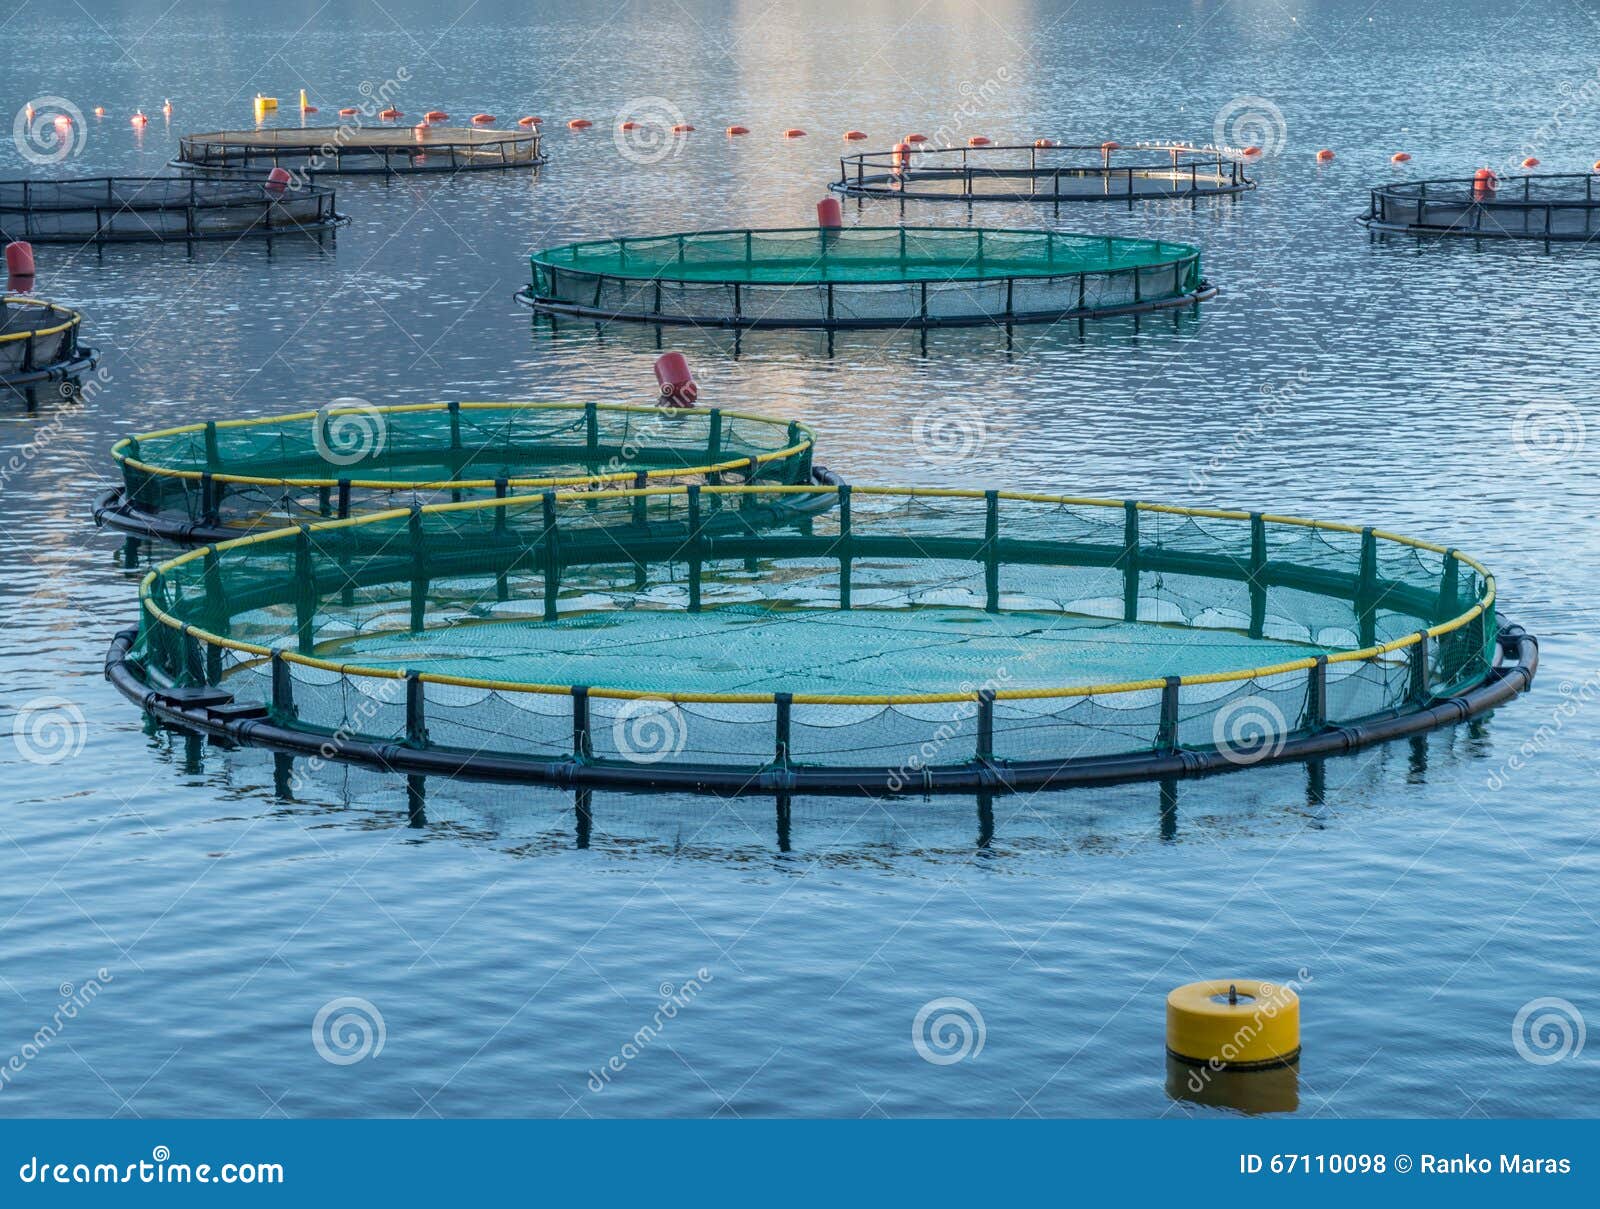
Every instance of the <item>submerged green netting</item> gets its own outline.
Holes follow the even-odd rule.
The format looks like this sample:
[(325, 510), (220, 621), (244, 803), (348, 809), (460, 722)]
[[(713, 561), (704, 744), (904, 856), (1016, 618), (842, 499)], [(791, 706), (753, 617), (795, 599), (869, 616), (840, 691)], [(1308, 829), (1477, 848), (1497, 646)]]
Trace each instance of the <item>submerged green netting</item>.
[[(265, 701), (282, 725), (528, 760), (623, 760), (739, 772), (783, 762), (833, 768), (964, 767), (975, 761), (1051, 762), (1179, 747), (1239, 749), (1246, 761), (1290, 736), (1406, 709), (1480, 682), (1493, 666), (1495, 628), (1491, 585), (1468, 560), (1379, 535), (1240, 514), (1201, 515), (1146, 506), (961, 493), (690, 488), (685, 490), (536, 497), (302, 530), (174, 560), (149, 577), (136, 656), (155, 685), (220, 684), (241, 700)], [(800, 516), (789, 502), (798, 493), (832, 506)]]
[(636, 319), (760, 325), (855, 325), (902, 322), (990, 322), (1156, 305), (1193, 294), (1202, 284), (1199, 250), (1186, 244), (1038, 231), (945, 228), (853, 227), (841, 229), (739, 230), (584, 242), (544, 250), (533, 255), (530, 299), (536, 306)]
[(631, 487), (642, 472), (650, 481), (806, 483), (811, 477), (812, 434), (800, 424), (708, 409), (673, 409), (582, 404), (454, 403), (388, 408), (359, 404), (260, 420), (202, 424), (129, 438), (114, 447), (128, 503), (142, 511), (251, 529), (376, 511), (397, 505), (485, 497), (560, 482), (592, 480)]

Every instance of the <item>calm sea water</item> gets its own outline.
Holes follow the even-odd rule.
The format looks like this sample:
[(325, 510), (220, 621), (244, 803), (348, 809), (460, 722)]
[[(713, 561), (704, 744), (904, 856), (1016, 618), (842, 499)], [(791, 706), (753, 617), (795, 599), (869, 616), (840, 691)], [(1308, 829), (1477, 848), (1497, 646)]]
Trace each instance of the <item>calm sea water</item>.
[[(1353, 219), (1401, 149), (1414, 176), (1447, 176), (1536, 154), (1550, 170), (1584, 171), (1600, 154), (1593, 4), (1266, 3), (582, 4), (85, 1), (86, 17), (23, 0), (5, 17), (0, 118), (41, 96), (109, 109), (62, 171), (158, 172), (183, 131), (248, 124), (250, 95), (312, 93), (326, 115), (392, 79), (401, 109), (546, 116), (551, 164), (541, 174), (337, 183), (352, 224), (325, 248), (40, 250), (41, 294), (82, 306), (112, 384), (78, 414), (0, 408), (0, 446), (23, 461), (2, 490), (6, 641), (0, 649), (0, 1068), (0, 1113), (11, 1115), (1154, 1115), (1220, 1112), (1169, 1097), (1162, 1051), (1164, 992), (1202, 975), (1301, 980), (1305, 1054), (1291, 1102), (1302, 1115), (1591, 1115), (1600, 1110), (1599, 1046), (1514, 1036), (1519, 1010), (1548, 997), (1571, 1030), (1600, 1016), (1595, 676), (1600, 341), (1594, 251), (1372, 243)], [(118, 436), (200, 418), (270, 414), (352, 395), (383, 403), (452, 399), (649, 397), (652, 335), (535, 326), (513, 301), (530, 247), (593, 235), (807, 222), (851, 126), (880, 148), (911, 129), (1008, 139), (1211, 138), (1219, 115), (1278, 112), (1257, 192), (1232, 203), (1069, 209), (907, 207), (906, 220), (1155, 235), (1200, 243), (1222, 295), (1196, 318), (934, 339), (771, 337), (730, 342), (668, 334), (698, 367), (707, 400), (816, 424), (827, 462), (855, 481), (989, 485), (1259, 508), (1380, 525), (1468, 549), (1499, 573), (1504, 612), (1543, 640), (1537, 689), (1487, 721), (1309, 769), (1272, 768), (1181, 786), (1173, 802), (1150, 786), (997, 799), (799, 800), (781, 831), (771, 801), (595, 794), (587, 814), (559, 791), (431, 783), (420, 811), (397, 779), (332, 768), (291, 799), (275, 793), (271, 758), (152, 733), (100, 677), (110, 635), (134, 621), (136, 578), (87, 516)], [(16, 711), (50, 696), (82, 715), (59, 763), (32, 762), (10, 735)], [(642, 107), (701, 128), (659, 164), (623, 159), (609, 128)], [(925, 1061), (913, 1039), (919, 1010), (950, 996), (965, 1000), (973, 1053), (950, 1064)], [(382, 1035), (325, 1037), (350, 998)], [(94, 978), (99, 996), (58, 1025), (57, 1009)], [(156, 116), (140, 138), (125, 120), (135, 105)], [(0, 171), (31, 170), (7, 140)], [(850, 221), (896, 220), (869, 202)], [(693, 1001), (656, 1021), (667, 996)]]

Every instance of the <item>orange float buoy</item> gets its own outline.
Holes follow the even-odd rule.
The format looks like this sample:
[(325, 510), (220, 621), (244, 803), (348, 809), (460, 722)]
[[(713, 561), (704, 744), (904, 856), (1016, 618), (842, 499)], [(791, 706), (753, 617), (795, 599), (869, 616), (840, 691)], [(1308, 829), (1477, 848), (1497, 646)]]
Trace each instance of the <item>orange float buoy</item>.
[(686, 123), (679, 123), (672, 126), (670, 132), (676, 134), (693, 132), (695, 128), (692, 124)]
[(1251, 145), (1244, 148), (1240, 153), (1243, 157), (1255, 157), (1262, 155), (1262, 148), (1257, 145)]
[(904, 137), (904, 142), (910, 144), (919, 144), (928, 141), (928, 136), (920, 133), (912, 133)]
[(863, 131), (851, 129), (845, 132), (842, 137), (846, 141), (858, 141), (867, 139), (867, 134)]
[(518, 126), (530, 127), (542, 124), (542, 118), (534, 116), (524, 116), (518, 120)]
[(1397, 164), (1409, 162), (1412, 158), (1409, 153), (1401, 152), (1397, 152), (1391, 156), (1391, 162)]
[(618, 129), (622, 131), (630, 131), (638, 128), (639, 122), (629, 120), (619, 123)]
[(818, 201), (817, 206), (818, 226), (824, 229), (836, 229), (842, 227), (842, 210), (838, 197), (829, 196)]
[(992, 140), (985, 136), (977, 135), (969, 137), (967, 144), (972, 147), (978, 147), (990, 145)]
[(424, 117), (428, 122), (439, 121), (448, 121), (450, 116), (447, 112), (436, 110), (430, 110), (425, 113)]
[(1049, 148), (1059, 146), (1058, 141), (1046, 138), (1040, 138), (1035, 140), (1033, 144), (1035, 148)]
[(1318, 151), (1315, 157), (1317, 161), (1323, 163), (1331, 161), (1336, 157), (1333, 151), (1325, 148)]
[(403, 116), (403, 112), (393, 107), (382, 110), (378, 115), (381, 120), (395, 120)]
[(350, 117), (358, 115), (360, 111), (358, 107), (345, 107), (338, 110), (340, 117)]
[(498, 120), (496, 116), (485, 113), (480, 113), (472, 116), (471, 121), (474, 124), (491, 124)]
[(102, 106), (96, 106), (93, 111), (95, 117), (101, 117), (105, 116), (106, 112), (105, 108)]
[(1522, 160), (1521, 167), (1530, 169), (1539, 166), (1540, 160), (1535, 157), (1530, 156)]
[(1592, 166), (1592, 172), (1596, 173), (1600, 173), (1600, 161), (1596, 161)]
[(806, 131), (799, 128), (788, 128), (783, 133), (783, 137), (787, 139), (797, 138), (806, 136)]
[(661, 355), (654, 363), (654, 372), (658, 383), (659, 399), (661, 405), (670, 407), (685, 408), (693, 406), (698, 396), (698, 389), (684, 354), (674, 351), (670, 351)]
[(909, 142), (899, 142), (892, 148), (892, 169), (894, 173), (899, 174), (909, 166), (913, 148)]
[(268, 174), (265, 187), (268, 192), (275, 195), (280, 195), (286, 191), (292, 180), (291, 175), (288, 170), (280, 166), (275, 166)]
[(1108, 154), (1113, 151), (1121, 149), (1122, 145), (1118, 142), (1114, 140), (1106, 140), (1101, 145), (1101, 150), (1103, 154)]
[(141, 111), (137, 111), (130, 119), (132, 125), (141, 127), (147, 124), (148, 118)]
[(8, 275), (14, 278), (33, 278), (35, 274), (35, 264), (33, 250), (30, 244), (24, 241), (13, 241), (4, 247), (4, 259)]
[(593, 123), (589, 119), (570, 119), (567, 124), (568, 128), (572, 130), (580, 130), (592, 127)]
[(726, 134), (730, 136), (736, 136), (748, 134), (750, 132), (748, 127), (741, 125), (732, 125), (726, 128)]
[(1484, 167), (1475, 171), (1473, 183), (1473, 200), (1480, 201), (1488, 199), (1498, 187), (1498, 179), (1492, 169)]

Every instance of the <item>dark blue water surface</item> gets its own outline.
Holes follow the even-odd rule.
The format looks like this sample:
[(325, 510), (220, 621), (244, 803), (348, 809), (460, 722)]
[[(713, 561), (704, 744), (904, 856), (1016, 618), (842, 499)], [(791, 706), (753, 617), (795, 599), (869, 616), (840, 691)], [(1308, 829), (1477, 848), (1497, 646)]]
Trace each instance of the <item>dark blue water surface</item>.
[[(1592, 3), (1131, 3), (521, 4), (507, 0), (214, 2), (17, 0), (1, 22), (0, 118), (43, 96), (109, 109), (61, 172), (160, 171), (182, 132), (249, 124), (251, 95), (311, 91), (326, 115), (402, 74), (401, 109), (546, 116), (551, 163), (542, 173), (337, 182), (351, 225), (325, 247), (40, 249), (40, 293), (81, 306), (110, 382), (85, 410), (0, 411), (5, 564), (0, 709), (0, 1114), (1152, 1115), (1214, 1112), (1168, 1097), (1162, 1045), (1165, 991), (1200, 976), (1298, 978), (1305, 1010), (1297, 1111), (1308, 1115), (1579, 1115), (1600, 1112), (1600, 1042), (1514, 1039), (1520, 1009), (1551, 997), (1570, 1031), (1600, 1013), (1595, 620), (1600, 261), (1592, 250), (1373, 243), (1355, 220), (1371, 184), (1540, 158), (1549, 170), (1584, 171), (1600, 156), (1600, 16)], [(1198, 315), (1066, 330), (889, 337), (720, 339), (668, 333), (698, 367), (706, 400), (815, 424), (825, 461), (855, 481), (997, 486), (1263, 509), (1381, 526), (1469, 550), (1498, 573), (1504, 614), (1540, 635), (1544, 667), (1534, 692), (1484, 722), (1308, 769), (1262, 769), (1180, 786), (1174, 805), (1150, 786), (996, 799), (796, 800), (783, 843), (771, 801), (596, 793), (586, 826), (567, 792), (430, 783), (424, 818), (409, 814), (403, 781), (332, 767), (290, 798), (275, 793), (271, 757), (154, 734), (100, 676), (111, 634), (135, 621), (137, 577), (87, 515), (119, 436), (201, 418), (274, 414), (353, 395), (370, 400), (650, 398), (653, 334), (534, 326), (513, 300), (531, 247), (609, 234), (808, 223), (851, 126), (882, 148), (909, 130), (1000, 139), (1211, 138), (1232, 111), (1268, 115), (1256, 193), (1206, 205), (906, 208), (907, 221), (1058, 228), (1195, 242), (1222, 294)], [(623, 158), (610, 128), (639, 107), (679, 112), (700, 129), (657, 164)], [(955, 996), (984, 1046), (952, 1063), (927, 1062), (912, 1037), (920, 1008)], [(58, 697), (82, 718), (53, 764), (11, 735), (18, 711)], [(384, 1044), (324, 1035), (354, 997)], [(846, 221), (895, 222), (894, 210), (866, 203)], [(4, 140), (0, 171), (37, 172)], [(126, 122), (136, 105), (155, 117), (140, 138)], [(98, 997), (55, 1019), (93, 978)], [(690, 1002), (656, 1021), (664, 993)]]

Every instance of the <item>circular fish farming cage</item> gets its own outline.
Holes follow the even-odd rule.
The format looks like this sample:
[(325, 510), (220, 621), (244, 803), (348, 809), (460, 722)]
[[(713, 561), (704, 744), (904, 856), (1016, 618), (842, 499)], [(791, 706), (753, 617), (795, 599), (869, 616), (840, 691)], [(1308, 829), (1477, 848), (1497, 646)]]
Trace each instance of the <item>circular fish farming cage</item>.
[(207, 171), (256, 167), (281, 167), (309, 175), (385, 175), (523, 168), (544, 164), (539, 133), (533, 130), (501, 131), (442, 126), (361, 128), (344, 126), (219, 131), (181, 136), (175, 166)]
[(887, 328), (1004, 325), (1107, 317), (1190, 305), (1213, 297), (1217, 290), (1203, 279), (1198, 248), (1164, 241), (1002, 229), (919, 227), (850, 227), (715, 231), (587, 241), (545, 249), (532, 255), (532, 283), (517, 297), (543, 313), (600, 319), (732, 328)]
[(0, 240), (24, 240), (36, 243), (103, 243), (221, 239), (328, 231), (348, 220), (337, 212), (333, 189), (291, 182), (283, 185), (267, 182), (264, 172), (254, 178), (211, 179), (188, 177), (111, 177), (68, 180), (0, 180)]
[(99, 354), (79, 342), (81, 314), (68, 308), (34, 298), (8, 295), (0, 298), (0, 386), (25, 390), (41, 383), (68, 380), (93, 367)]
[(1503, 178), (1481, 177), (1394, 183), (1371, 189), (1369, 213), (1362, 219), (1373, 232), (1429, 236), (1449, 236), (1482, 239), (1528, 239), (1549, 242), (1588, 241), (1600, 233), (1600, 195), (1595, 174), (1538, 174)]
[(414, 504), (483, 500), (552, 487), (633, 488), (677, 483), (794, 485), (834, 479), (813, 464), (814, 436), (804, 425), (739, 412), (575, 403), (457, 402), (380, 407), (356, 401), (284, 416), (194, 424), (125, 438), (111, 450), (123, 482), (96, 501), (95, 521), (140, 538), (186, 543), (219, 541), (264, 529), (362, 515)]
[[(1162, 778), (1324, 756), (1462, 720), (1505, 702), (1532, 682), (1538, 646), (1518, 628), (1498, 626), (1493, 578), (1466, 554), (1365, 528), (1249, 513), (990, 491), (696, 485), (631, 492), (565, 492), (408, 510), (283, 530), (189, 552), (154, 569), (141, 584), (141, 627), (118, 634), (108, 655), (108, 677), (153, 716), (202, 733), (410, 773), (550, 783), (769, 792), (983, 791)], [(832, 503), (772, 524), (794, 495)]]
[(1107, 149), (1108, 145), (994, 145), (927, 148), (923, 145), (906, 151), (867, 152), (841, 157), (839, 178), (828, 187), (845, 196), (902, 200), (977, 202), (1126, 202), (1175, 199), (1197, 201), (1204, 197), (1238, 193), (1255, 187), (1238, 159), (1221, 152), (1174, 145), (1143, 145), (1128, 149)]

